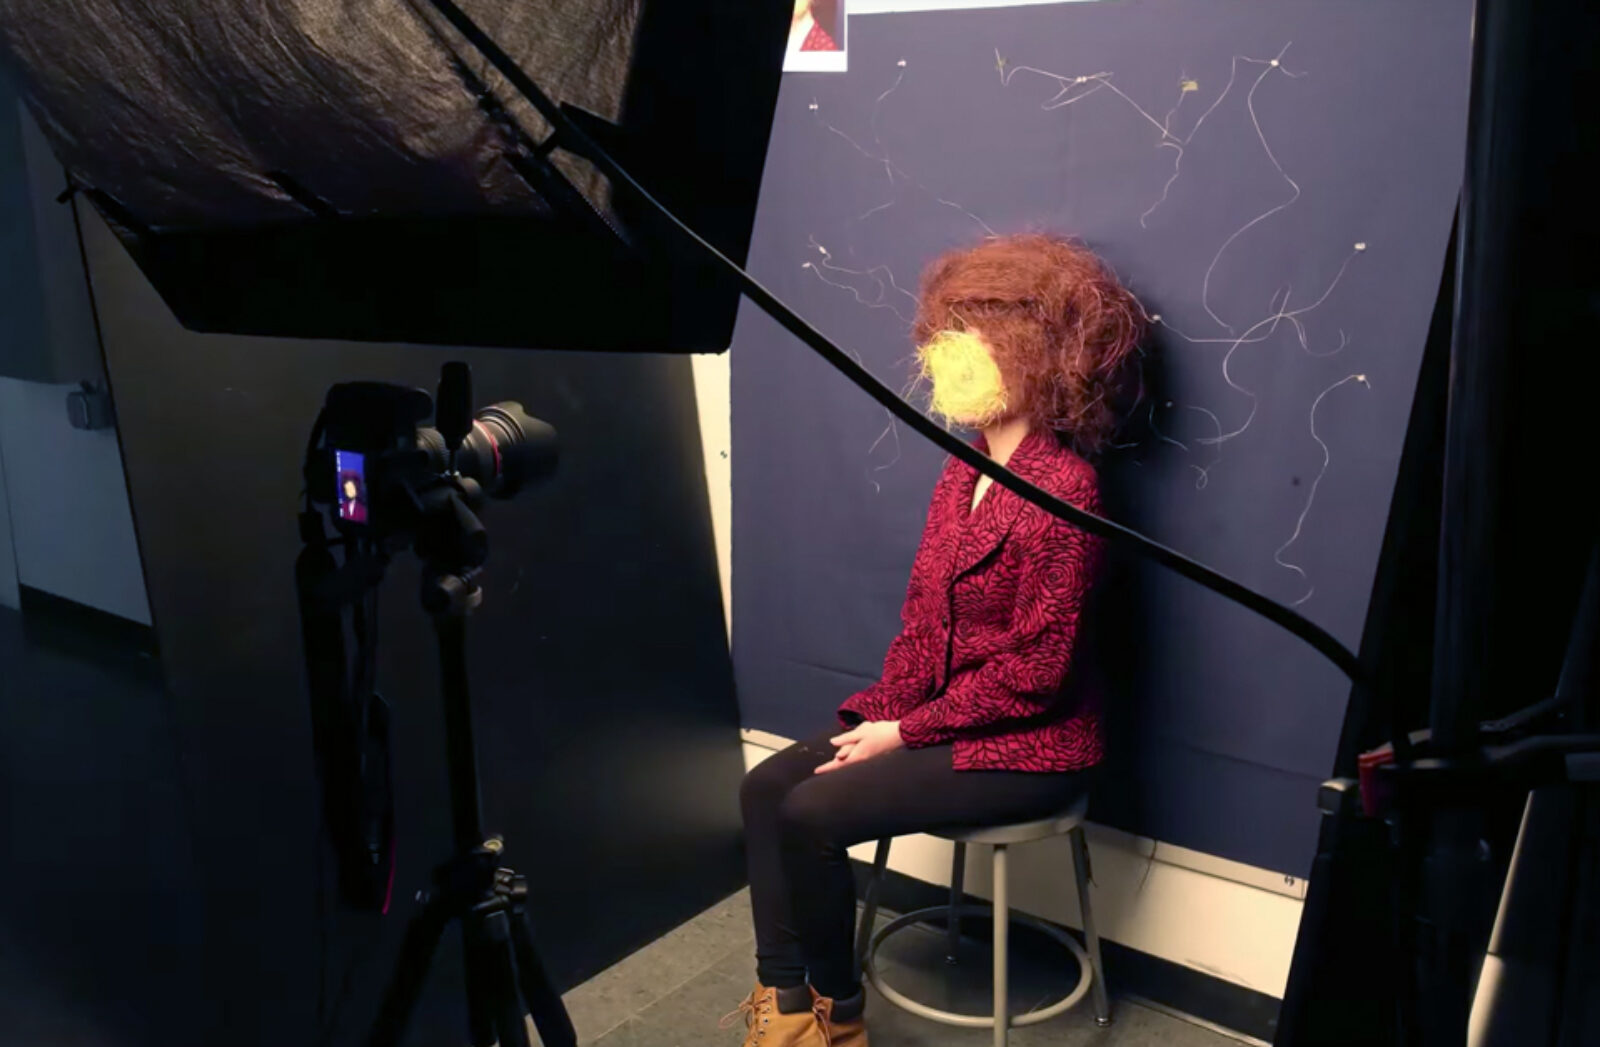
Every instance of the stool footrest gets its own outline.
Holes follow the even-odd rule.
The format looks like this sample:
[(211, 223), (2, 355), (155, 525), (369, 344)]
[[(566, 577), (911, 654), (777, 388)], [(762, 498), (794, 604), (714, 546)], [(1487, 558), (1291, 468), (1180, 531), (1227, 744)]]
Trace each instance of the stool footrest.
[[(949, 917), (951, 906), (937, 906), (914, 911), (893, 919), (872, 935), (863, 957), (863, 973), (872, 986), (890, 1002), (914, 1014), (950, 1026), (972, 1028), (994, 1028), (994, 1016), (967, 1015), (937, 1009), (910, 998), (887, 984), (877, 973), (875, 959), (878, 949), (889, 936), (914, 924), (928, 921), (934, 917)], [(1011, 923), (1029, 926), (1049, 936), (1071, 952), (1079, 964), (1080, 976), (1076, 986), (1066, 997), (1046, 1007), (1010, 1017), (1009, 1027), (1027, 1026), (1048, 1020), (1061, 1014), (1078, 1004), (1090, 990), (1093, 974), (1089, 959), (1082, 945), (1060, 928), (1026, 914), (1013, 912), (1009, 915)], [(992, 911), (988, 906), (965, 904), (958, 907), (962, 915), (991, 915)]]

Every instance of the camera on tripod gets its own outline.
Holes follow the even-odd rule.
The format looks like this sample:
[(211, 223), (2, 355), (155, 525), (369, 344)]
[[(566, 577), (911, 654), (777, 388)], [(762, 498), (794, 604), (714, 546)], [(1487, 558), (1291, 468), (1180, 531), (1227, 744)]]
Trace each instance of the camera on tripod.
[(470, 369), (458, 362), (443, 365), (436, 404), (424, 390), (379, 382), (345, 382), (329, 389), (303, 460), (306, 503), (300, 516), (301, 549), (296, 574), (325, 828), (337, 860), (341, 897), (354, 908), (388, 912), (395, 882), (394, 801), (390, 769), (390, 708), (376, 688), (378, 595), (387, 565), (396, 553), (410, 546), (423, 563), (421, 602), (433, 621), (440, 648), (444, 717), (455, 854), (436, 870), (433, 889), (423, 893), (367, 1044), (389, 1047), (399, 1044), (439, 940), (449, 924), (462, 927), (468, 982), (481, 987), (469, 1001), (474, 1043), (526, 1041), (523, 1014), (531, 1014), (546, 1047), (572, 1047), (576, 1035), (532, 941), (525, 905), (526, 882), (500, 862), (504, 841), (483, 831), (467, 669), (464, 618), (482, 602), (478, 576), (488, 554), (487, 532), (477, 515), (487, 496), (504, 499), (555, 470), (555, 430), (509, 400), (472, 411)]
[(439, 387), (436, 429), (421, 425), (434, 411), (434, 401), (421, 389), (379, 382), (346, 382), (330, 388), (305, 460), (305, 486), (310, 503), (328, 509), (330, 521), (348, 542), (368, 542), (382, 556), (412, 545), (423, 562), (465, 572), (482, 565), (487, 555), (486, 531), (476, 517), (486, 496), (505, 499), (554, 471), (557, 459), (555, 430), (527, 414), (519, 402), (505, 401), (470, 411), (470, 377), (465, 364), (453, 363), (444, 366)]
[[(472, 411), (470, 371), (464, 363), (448, 363), (442, 369), (437, 403), (422, 389), (366, 380), (332, 386), (311, 434), (303, 464), (306, 502), (299, 520), (303, 547), (296, 569), (315, 746), (328, 838), (337, 856), (342, 897), (360, 910), (387, 908), (393, 864), (393, 805), (389, 766), (389, 708), (377, 689), (376, 662), (378, 592), (393, 555), (410, 546), (423, 563), (421, 604), (435, 619), (463, 617), (482, 601), (477, 577), (488, 555), (487, 531), (478, 516), (486, 497), (506, 498), (555, 470), (556, 432), (510, 400)], [(433, 414), (436, 428), (422, 425)]]

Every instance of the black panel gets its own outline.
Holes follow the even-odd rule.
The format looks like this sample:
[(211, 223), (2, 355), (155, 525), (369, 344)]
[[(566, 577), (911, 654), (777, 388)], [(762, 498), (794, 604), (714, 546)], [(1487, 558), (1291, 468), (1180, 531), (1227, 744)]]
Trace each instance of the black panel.
[[(688, 360), (682, 358), (435, 350), (196, 334), (182, 330), (106, 228), (89, 221), (89, 252), (155, 621), (196, 807), (207, 975), (192, 993), (193, 1015), (165, 1043), (307, 1044), (318, 993), (316, 801), (292, 572), (299, 470), (306, 434), (329, 384), (369, 377), (433, 387), (441, 362), (458, 357), (472, 364), (479, 403), (515, 397), (560, 431), (561, 471), (549, 484), (486, 510), (492, 545), (484, 606), (468, 624), (488, 829), (506, 834), (509, 862), (530, 876), (537, 932), (557, 982), (568, 987), (735, 889), (741, 878), (735, 797), (742, 766)], [(346, 1038), (367, 1020), (414, 893), (450, 842), (433, 633), (417, 605), (417, 565), (402, 559), (391, 570), (382, 605), (381, 687), (394, 709), (400, 856), (395, 911), (386, 921), (341, 916), (330, 943), (329, 996), (351, 956), (361, 957), (346, 1013)], [(417, 1042), (460, 1042), (459, 980), (452, 941), (419, 1018)]]
[[(1583, 74), (1560, 59), (1600, 40), (1600, 14), (1588, 3), (1568, 3), (1535, 12), (1515, 3), (1479, 4), (1472, 119), (1460, 223), (1459, 281), (1451, 362), (1431, 727), (1443, 752), (1471, 742), (1477, 721), (1494, 718), (1553, 693), (1593, 538), (1592, 515), (1584, 485), (1571, 480), (1589, 467), (1590, 395), (1600, 377), (1595, 355), (1580, 351), (1600, 314), (1600, 272), (1590, 246), (1598, 224), (1584, 172), (1600, 154), (1600, 143), (1575, 99)], [(1530, 366), (1539, 350), (1553, 353), (1554, 369)]]
[(20, 585), (18, 591), (20, 609), (23, 615), (27, 639), (33, 644), (82, 661), (120, 668), (133, 668), (140, 677), (154, 681), (159, 674), (155, 636), (151, 627), (27, 585)]

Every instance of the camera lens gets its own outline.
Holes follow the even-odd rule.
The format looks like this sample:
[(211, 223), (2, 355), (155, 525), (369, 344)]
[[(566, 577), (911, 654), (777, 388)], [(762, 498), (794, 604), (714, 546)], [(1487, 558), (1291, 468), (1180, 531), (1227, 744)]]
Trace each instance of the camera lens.
[(477, 480), (489, 496), (503, 499), (512, 497), (525, 485), (551, 475), (557, 463), (557, 437), (553, 427), (527, 414), (519, 402), (505, 401), (479, 409), (473, 424), (456, 457), (460, 473)]

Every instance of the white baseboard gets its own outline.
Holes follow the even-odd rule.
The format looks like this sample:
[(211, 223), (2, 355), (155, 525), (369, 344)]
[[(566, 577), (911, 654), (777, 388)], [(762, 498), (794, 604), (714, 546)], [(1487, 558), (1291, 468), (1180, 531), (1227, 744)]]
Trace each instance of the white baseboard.
[[(1091, 888), (1097, 926), (1103, 938), (1258, 992), (1283, 997), (1304, 900), (1305, 880), (1090, 824), (1087, 831), (1095, 880)], [(1010, 897), (1015, 908), (1074, 928), (1081, 925), (1070, 873), (1070, 853), (1065, 837), (1018, 848), (1010, 860)], [(939, 886), (949, 884), (953, 850), (951, 843), (921, 834), (897, 839), (891, 852), (890, 869)], [(767, 732), (743, 730), (746, 768), (752, 767), (790, 741)], [(987, 898), (991, 892), (987, 853), (968, 852), (966, 891)], [(852, 857), (872, 861), (873, 844), (852, 848)]]

